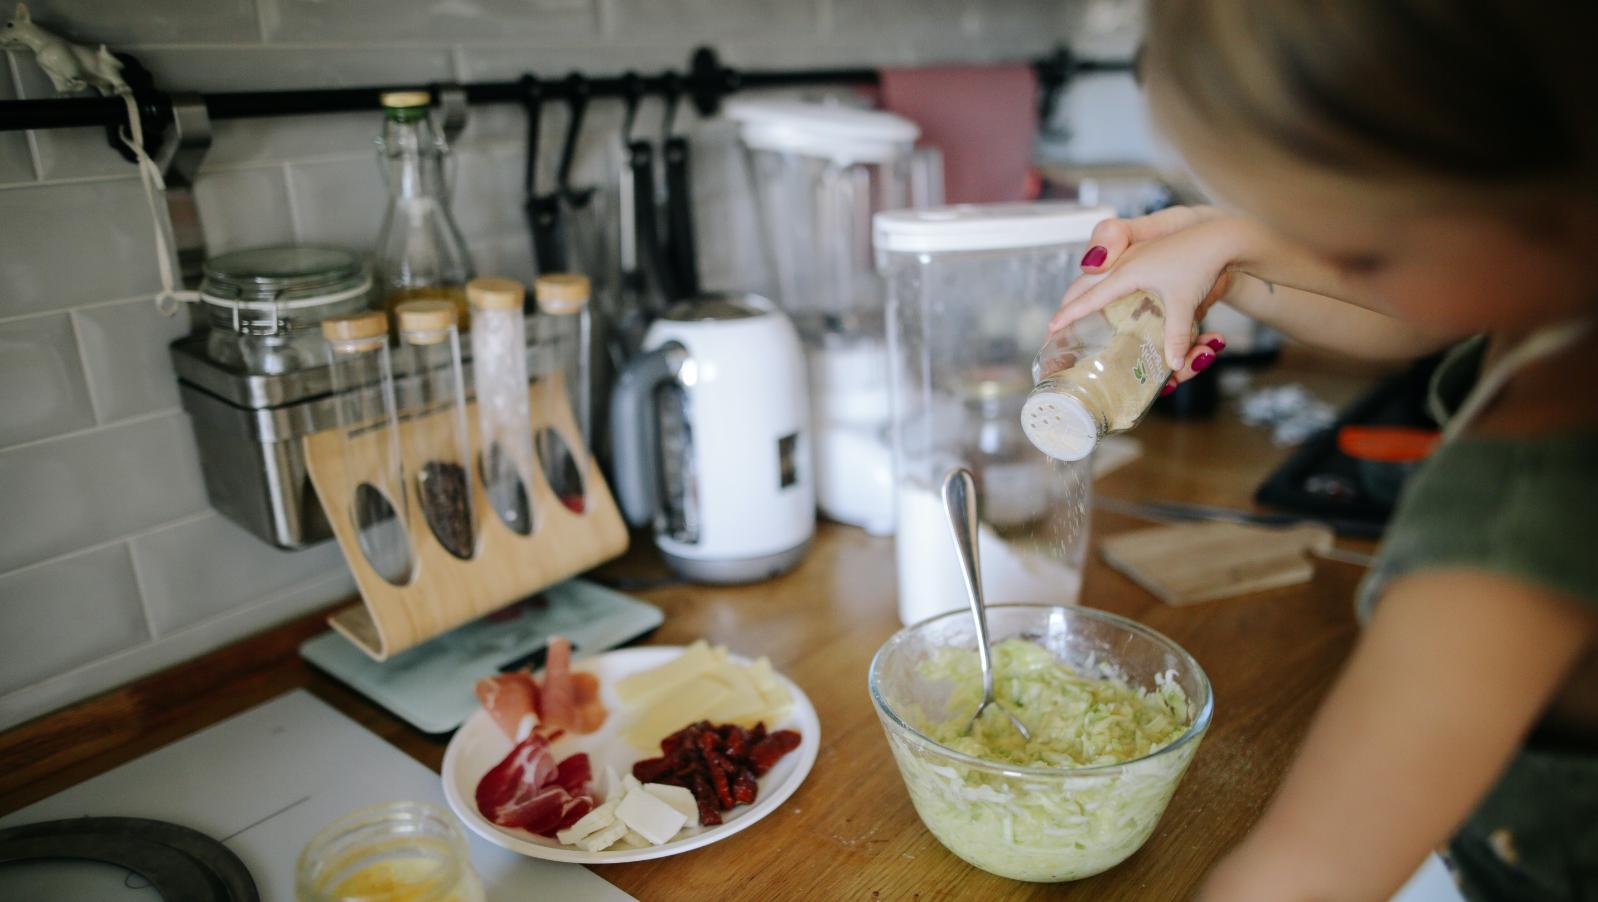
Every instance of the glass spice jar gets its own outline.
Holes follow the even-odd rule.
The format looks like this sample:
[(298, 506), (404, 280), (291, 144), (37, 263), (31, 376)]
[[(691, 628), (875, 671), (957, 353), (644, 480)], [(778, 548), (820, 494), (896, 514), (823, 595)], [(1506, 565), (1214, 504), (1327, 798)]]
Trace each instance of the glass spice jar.
[(477, 404), (480, 469), (488, 502), (504, 525), (524, 536), (534, 531), (533, 514), (528, 492), (534, 464), (524, 311), (524, 289), (520, 281), (480, 276), (467, 284), (466, 291), (476, 325), (471, 334), (473, 379)]
[[(590, 280), (580, 273), (549, 273), (535, 279), (534, 289), (538, 310), (538, 323), (543, 344), (551, 349), (554, 360), (540, 379), (538, 391), (541, 407), (547, 413), (556, 404), (568, 404), (577, 422), (580, 442), (585, 449), (590, 447), (593, 439), (590, 421)], [(545, 426), (536, 436), (537, 450), (544, 476), (562, 505), (577, 513), (582, 513), (586, 506), (580, 455), (584, 452), (570, 448), (555, 430)], [(560, 379), (546, 378), (558, 374)]]
[(464, 560), (474, 556), (476, 528), (473, 500), (473, 474), (455, 304), (442, 300), (418, 300), (402, 303), (396, 308), (404, 377), (399, 380), (401, 409), (406, 422), (404, 455), (407, 474), (414, 474), (415, 499), (436, 540), (450, 553)]
[(334, 392), (337, 425), (342, 434), (344, 464), (349, 484), (355, 486), (350, 508), (359, 546), (369, 564), (388, 582), (398, 585), (409, 581), (411, 558), (406, 528), (408, 506), (402, 465), (386, 317), (381, 311), (369, 311), (324, 321), (320, 328), (327, 342), (330, 384)]

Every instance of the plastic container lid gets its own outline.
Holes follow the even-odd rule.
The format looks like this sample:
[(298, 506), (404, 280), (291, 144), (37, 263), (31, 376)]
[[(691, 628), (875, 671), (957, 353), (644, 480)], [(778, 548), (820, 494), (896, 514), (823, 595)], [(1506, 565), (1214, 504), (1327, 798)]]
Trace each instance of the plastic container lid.
[(449, 301), (428, 299), (409, 301), (399, 304), (395, 309), (400, 332), (411, 344), (432, 344), (443, 340), (445, 331), (457, 323), (457, 310), (455, 305)]
[(907, 157), (920, 133), (919, 127), (909, 120), (890, 113), (796, 100), (743, 98), (731, 100), (726, 103), (726, 115), (741, 126), (740, 133), (744, 144), (752, 149), (794, 153), (827, 159), (839, 164), (882, 162)]
[(1035, 447), (1050, 457), (1064, 461), (1076, 461), (1087, 457), (1097, 444), (1099, 433), (1094, 417), (1078, 399), (1065, 394), (1039, 390), (1030, 395), (1022, 407), (1021, 422), (1025, 434)]
[(522, 310), (526, 290), (519, 281), (496, 277), (479, 277), (468, 281), (465, 290), (470, 304), (474, 309), (489, 310)]
[(1041, 202), (951, 206), (880, 212), (873, 217), (874, 246), (878, 252), (930, 253), (1029, 248), (1087, 242), (1098, 223), (1115, 215), (1113, 208), (1106, 206), (1085, 207), (1077, 204)]

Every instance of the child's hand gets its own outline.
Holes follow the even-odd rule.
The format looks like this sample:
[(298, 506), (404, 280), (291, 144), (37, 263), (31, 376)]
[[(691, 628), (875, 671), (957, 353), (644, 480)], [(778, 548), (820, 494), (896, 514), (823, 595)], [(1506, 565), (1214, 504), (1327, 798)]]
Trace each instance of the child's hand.
[(1193, 336), (1193, 324), (1226, 292), (1230, 278), (1227, 267), (1233, 261), (1237, 239), (1235, 223), (1214, 209), (1178, 207), (1130, 220), (1111, 220), (1098, 224), (1091, 238), (1093, 245), (1083, 261), (1087, 273), (1070, 286), (1050, 326), (1051, 333), (1125, 295), (1141, 289), (1160, 297), (1166, 306), (1165, 357), (1174, 374), (1166, 390), (1206, 369), (1226, 343), (1216, 332)]

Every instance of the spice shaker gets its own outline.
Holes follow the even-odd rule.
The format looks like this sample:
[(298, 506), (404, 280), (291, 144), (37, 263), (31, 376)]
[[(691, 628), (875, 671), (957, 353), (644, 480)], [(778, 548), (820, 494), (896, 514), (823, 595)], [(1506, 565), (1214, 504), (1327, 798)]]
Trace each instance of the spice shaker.
[(482, 276), (467, 283), (466, 291), (476, 326), (471, 332), (472, 364), (478, 415), (478, 445), (482, 458), (481, 474), (488, 502), (502, 522), (519, 535), (531, 534), (534, 526), (528, 488), (534, 459), (526, 352), (526, 329), (523, 313), (524, 289), (520, 281)]
[(411, 569), (411, 555), (405, 526), (408, 510), (399, 440), (386, 315), (376, 310), (322, 321), (321, 331), (327, 343), (330, 382), (335, 395), (336, 421), (343, 436), (344, 463), (349, 483), (356, 486), (350, 509), (361, 551), (374, 570), (388, 582), (398, 585), (408, 581)]
[[(549, 273), (536, 278), (534, 288), (544, 344), (553, 350), (554, 359), (545, 372), (561, 374), (565, 398), (554, 395), (557, 380), (541, 378), (539, 391), (541, 404), (569, 403), (577, 422), (580, 442), (585, 449), (591, 447), (590, 355), (591, 323), (588, 303), (592, 287), (587, 276), (574, 273)], [(563, 505), (576, 512), (584, 510), (584, 497), (579, 459), (552, 429), (545, 428), (536, 437), (538, 453), (546, 479)]]
[(408, 424), (404, 455), (406, 470), (415, 477), (416, 502), (439, 544), (460, 559), (472, 558), (475, 547), (476, 522), (473, 509), (473, 474), (455, 304), (442, 300), (406, 301), (396, 307), (404, 378), (399, 381), (401, 410)]
[(1022, 408), (1021, 421), (1026, 435), (1038, 449), (1058, 460), (1073, 461), (1086, 458), (1104, 435), (1130, 429), (1141, 420), (1172, 373), (1163, 356), (1165, 319), (1162, 301), (1147, 292), (1137, 292), (1117, 300), (1054, 334), (1040, 351), (1032, 368), (1035, 385)]

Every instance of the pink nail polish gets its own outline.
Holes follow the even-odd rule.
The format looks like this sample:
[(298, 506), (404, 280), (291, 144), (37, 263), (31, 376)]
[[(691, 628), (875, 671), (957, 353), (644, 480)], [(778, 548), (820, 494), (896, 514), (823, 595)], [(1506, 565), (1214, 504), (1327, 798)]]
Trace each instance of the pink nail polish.
[(1162, 388), (1160, 392), (1161, 397), (1167, 396), (1174, 392), (1178, 386), (1178, 383), (1174, 381), (1168, 381)]
[(1215, 355), (1208, 353), (1202, 353), (1195, 358), (1191, 364), (1191, 368), (1194, 373), (1198, 373), (1203, 371), (1209, 367), (1215, 360)]
[(1107, 258), (1108, 252), (1105, 246), (1095, 245), (1088, 250), (1084, 255), (1081, 262), (1082, 267), (1097, 267), (1103, 264)]
[(1221, 338), (1214, 338), (1207, 341), (1205, 344), (1218, 354), (1226, 348), (1226, 342)]

